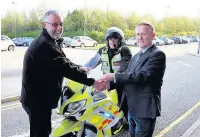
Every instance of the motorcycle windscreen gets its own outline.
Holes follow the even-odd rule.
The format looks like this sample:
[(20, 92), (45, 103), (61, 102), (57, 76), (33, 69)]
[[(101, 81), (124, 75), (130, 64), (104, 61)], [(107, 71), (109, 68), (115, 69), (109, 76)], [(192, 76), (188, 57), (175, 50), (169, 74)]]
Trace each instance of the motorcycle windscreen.
[(74, 94), (74, 92), (70, 89), (66, 87), (64, 87), (62, 93), (58, 102), (58, 107), (57, 105), (56, 111), (57, 113), (63, 115), (64, 111), (63, 113), (63, 110), (65, 106), (63, 106), (67, 100), (71, 98)]
[(61, 95), (61, 105), (62, 105), (70, 98), (74, 95), (74, 92), (69, 88), (64, 87)]

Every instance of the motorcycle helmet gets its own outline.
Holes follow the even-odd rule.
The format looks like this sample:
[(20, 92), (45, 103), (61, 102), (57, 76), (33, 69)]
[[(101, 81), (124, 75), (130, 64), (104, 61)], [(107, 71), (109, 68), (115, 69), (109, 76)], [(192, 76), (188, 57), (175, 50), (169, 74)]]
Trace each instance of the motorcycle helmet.
[(107, 46), (108, 44), (108, 39), (111, 38), (118, 38), (119, 39), (119, 43), (117, 48), (121, 47), (123, 45), (124, 37), (124, 33), (123, 32), (120, 28), (116, 27), (110, 27), (107, 31), (105, 37), (106, 42), (107, 40)]

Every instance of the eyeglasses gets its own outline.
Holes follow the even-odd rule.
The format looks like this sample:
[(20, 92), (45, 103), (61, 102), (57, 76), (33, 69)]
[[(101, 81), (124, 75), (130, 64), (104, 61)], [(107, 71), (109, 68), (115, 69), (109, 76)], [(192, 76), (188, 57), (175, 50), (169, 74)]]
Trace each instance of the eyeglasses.
[(56, 27), (61, 26), (62, 28), (63, 24), (64, 23), (54, 23), (44, 22), (48, 24), (49, 24), (53, 27)]

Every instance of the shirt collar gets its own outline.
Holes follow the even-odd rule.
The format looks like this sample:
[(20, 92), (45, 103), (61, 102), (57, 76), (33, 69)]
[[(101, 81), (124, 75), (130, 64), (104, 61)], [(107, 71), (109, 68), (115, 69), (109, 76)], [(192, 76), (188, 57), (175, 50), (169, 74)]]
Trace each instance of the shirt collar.
[(153, 45), (149, 46), (145, 48), (141, 49), (142, 53), (144, 53)]

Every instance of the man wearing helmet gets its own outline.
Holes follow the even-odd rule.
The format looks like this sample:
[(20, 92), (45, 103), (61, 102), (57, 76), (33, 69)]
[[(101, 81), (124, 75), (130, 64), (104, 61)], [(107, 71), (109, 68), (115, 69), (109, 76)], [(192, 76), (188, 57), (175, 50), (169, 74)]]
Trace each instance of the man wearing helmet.
[[(89, 61), (84, 67), (88, 68), (93, 69), (99, 65), (100, 64), (102, 64), (101, 71), (102, 69), (103, 74), (110, 73), (120, 72), (124, 72), (127, 68), (130, 61), (132, 57), (132, 54), (129, 48), (125, 46), (124, 45), (124, 34), (122, 30), (116, 27), (112, 27), (107, 30), (105, 37), (106, 42), (106, 46), (103, 47), (99, 49), (95, 56), (89, 60)], [(125, 94), (121, 89), (123, 88), (118, 85), (113, 84), (115, 83), (111, 83), (111, 89), (117, 89), (118, 94), (118, 98), (120, 105), (120, 106), (124, 113), (127, 120), (127, 116), (128, 108), (125, 96)], [(123, 95), (123, 99), (122, 97)]]

